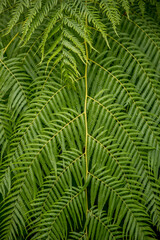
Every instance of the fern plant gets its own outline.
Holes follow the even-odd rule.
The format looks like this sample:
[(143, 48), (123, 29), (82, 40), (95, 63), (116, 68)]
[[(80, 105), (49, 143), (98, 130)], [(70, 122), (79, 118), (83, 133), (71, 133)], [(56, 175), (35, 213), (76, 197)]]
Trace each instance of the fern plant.
[(99, 240), (122, 239), (143, 240), (158, 239), (160, 232), (160, 130), (160, 66), (160, 29), (157, 14), (159, 5), (157, 1), (95, 0), (86, 1), (80, 0), (72, 1), (48, 0), (2, 1), (0, 3), (1, 18), (0, 27), (0, 146), (1, 153), (0, 170), (0, 239), (5, 240), (27, 239), (56, 240), (66, 239), (70, 240), (74, 239)]

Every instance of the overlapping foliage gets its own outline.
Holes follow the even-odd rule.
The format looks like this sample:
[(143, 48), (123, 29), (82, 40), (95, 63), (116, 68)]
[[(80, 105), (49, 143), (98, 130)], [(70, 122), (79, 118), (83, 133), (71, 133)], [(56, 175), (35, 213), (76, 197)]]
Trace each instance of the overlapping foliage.
[(0, 30), (0, 144), (1, 155), (0, 176), (0, 240), (27, 239), (67, 239), (110, 240), (131, 239), (135, 240), (158, 239), (160, 228), (160, 133), (160, 64), (160, 29), (157, 15), (159, 2), (152, 0), (151, 5), (147, 5), (150, 12), (145, 12), (144, 6), (150, 1), (138, 1), (138, 6), (130, 9), (131, 1), (99, 0), (85, 1), (81, 0), (67, 1), (49, 0), (1, 1), (0, 2), (1, 15)]

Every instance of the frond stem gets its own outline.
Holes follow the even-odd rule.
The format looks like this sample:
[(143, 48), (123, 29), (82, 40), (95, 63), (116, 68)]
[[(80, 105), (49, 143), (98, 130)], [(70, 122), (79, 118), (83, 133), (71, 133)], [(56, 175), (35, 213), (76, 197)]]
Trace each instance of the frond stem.
[[(85, 73), (85, 100), (84, 107), (85, 123), (85, 153), (86, 169), (86, 180), (87, 182), (88, 172), (88, 167), (87, 150), (88, 138), (88, 134), (87, 117), (87, 107), (88, 91), (87, 79), (88, 63), (88, 48), (87, 43), (85, 38), (84, 41), (84, 42), (86, 54)], [(88, 199), (87, 186), (85, 190), (86, 200), (86, 218), (87, 220), (88, 210)], [(85, 23), (87, 29), (88, 24), (87, 23), (87, 18), (86, 16)], [(87, 225), (86, 228), (86, 237), (88, 240), (87, 235), (88, 237), (87, 229)], [(87, 1), (85, 1), (86, 6), (87, 5)]]
[(4, 49), (3, 54), (4, 54), (13, 41), (14, 41), (19, 34), (19, 32), (15, 34), (15, 35), (7, 45)]

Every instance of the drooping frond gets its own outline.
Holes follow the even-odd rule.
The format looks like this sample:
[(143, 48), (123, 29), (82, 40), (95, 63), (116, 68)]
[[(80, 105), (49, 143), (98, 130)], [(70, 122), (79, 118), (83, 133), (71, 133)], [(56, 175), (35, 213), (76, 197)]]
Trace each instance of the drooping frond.
[[(91, 46), (92, 46), (89, 29), (85, 27), (85, 23), (84, 19), (86, 19), (88, 23), (102, 34), (103, 38), (108, 42), (106, 35), (107, 29), (102, 20), (101, 14), (105, 13), (107, 17), (112, 24), (114, 31), (119, 24), (121, 19), (119, 10), (121, 6), (125, 9), (128, 16), (129, 14), (130, 3), (127, 1), (114, 1), (116, 0), (104, 1), (105, 0), (87, 2), (84, 0), (68, 1), (48, 0), (47, 1), (37, 0), (33, 1), (27, 0), (25, 1), (17, 1), (10, 11), (12, 16), (8, 24), (7, 34), (8, 34), (21, 18), (25, 20), (22, 29), (22, 37), (21, 41), (23, 44), (27, 43), (36, 30), (44, 23), (45, 27), (41, 34), (41, 42), (40, 46), (42, 54), (42, 61), (45, 56), (49, 54), (48, 65), (51, 59), (54, 59), (54, 66), (61, 62), (61, 71), (62, 79), (65, 80), (74, 82), (79, 74), (77, 66), (77, 61), (75, 57), (78, 56), (82, 62), (86, 61), (84, 48), (83, 44), (84, 40)], [(52, 45), (48, 49), (48, 41), (51, 39), (56, 39)], [(143, 0), (139, 4), (142, 12), (144, 12), (143, 6), (144, 2)], [(83, 38), (81, 39), (77, 39), (77, 34)]]
[(59, 201), (53, 205), (51, 210), (46, 212), (42, 217), (42, 219), (39, 223), (35, 232), (35, 236), (31, 239), (63, 239), (66, 235), (70, 226), (71, 229), (78, 227), (78, 225), (82, 225), (83, 216), (85, 211), (84, 200), (85, 202), (85, 196), (84, 187), (79, 189), (72, 187), (72, 189), (65, 193), (65, 196), (59, 199)]
[(9, 92), (8, 101), (8, 108), (10, 112), (12, 115), (13, 120), (17, 119), (24, 110), (26, 109), (28, 100), (27, 97), (28, 86), (30, 78), (28, 76), (23, 70), (20, 66), (20, 64), (19, 59), (13, 58), (10, 60), (5, 61), (4, 59), (0, 59), (0, 64), (1, 70), (0, 74), (1, 84), (2, 97), (5, 98), (5, 97)]
[(0, 97), (0, 143), (1, 155), (0, 157), (2, 161), (2, 157), (8, 152), (9, 148), (9, 140), (11, 133), (12, 129), (11, 128), (11, 124), (8, 111), (7, 110), (4, 100)]
[[(94, 173), (89, 172), (89, 174), (92, 178), (91, 185), (91, 206), (93, 206), (95, 202), (96, 195), (98, 195), (98, 209), (100, 213), (106, 203), (108, 200), (107, 208), (108, 208), (107, 212), (109, 217), (114, 218), (114, 222), (115, 222), (119, 225), (123, 219), (124, 223), (123, 224), (123, 230), (126, 234), (131, 236), (134, 234), (136, 239), (145, 239), (145, 237), (151, 237), (155, 235), (149, 225), (150, 220), (145, 211), (145, 207), (136, 201), (138, 195), (131, 194), (130, 196), (129, 191), (123, 187), (123, 183), (114, 178), (109, 176), (108, 171), (100, 169)], [(136, 225), (134, 228), (133, 222), (136, 221)], [(142, 217), (146, 222), (141, 222)]]
[(98, 209), (95, 207), (88, 210), (87, 223), (88, 227), (88, 231), (89, 239), (103, 239), (114, 239), (112, 240), (120, 239), (122, 238), (122, 234), (121, 229), (118, 225), (112, 223), (112, 220), (107, 216), (105, 212), (103, 212), (99, 213)]
[(81, 0), (69, 0), (65, 1), (53, 0), (20, 1), (0, 1), (0, 8), (2, 12), (2, 20), (0, 24), (0, 93), (0, 149), (1, 153), (0, 176), (0, 239), (5, 240), (29, 239), (82, 240), (120, 240), (124, 239), (145, 240), (158, 239), (160, 230), (160, 187), (159, 183), (160, 157), (160, 86), (159, 82), (160, 78), (159, 68), (160, 58), (160, 31), (158, 23), (146, 12), (142, 16), (141, 12), (146, 11), (149, 1), (132, 1), (134, 7), (130, 8), (130, 0), (93, 0), (89, 1)]

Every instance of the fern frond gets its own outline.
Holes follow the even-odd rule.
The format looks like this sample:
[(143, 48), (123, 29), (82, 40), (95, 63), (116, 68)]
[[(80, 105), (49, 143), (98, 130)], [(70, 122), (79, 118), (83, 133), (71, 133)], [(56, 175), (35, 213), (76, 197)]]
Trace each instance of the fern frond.
[(3, 94), (2, 97), (5, 97), (9, 92), (8, 103), (8, 107), (10, 112), (11, 112), (13, 120), (15, 121), (15, 119), (19, 117), (21, 113), (22, 112), (27, 108), (28, 100), (27, 95), (28, 89), (28, 85), (30, 80), (23, 70), (20, 66), (20, 63), (18, 59), (13, 59), (5, 61), (5, 60), (0, 59), (1, 75), (0, 74), (1, 82), (1, 90)]
[(160, 231), (160, 188), (159, 184), (160, 154), (160, 87), (159, 80), (160, 44), (159, 46), (160, 31), (156, 13), (157, 2), (148, 0), (140, 1), (116, 0), (65, 0), (35, 0), (13, 1), (9, 0), (0, 2), (1, 17), (0, 28), (1, 35), (0, 40), (0, 153), (1, 157), (0, 172), (0, 239), (4, 240), (31, 239), (54, 239), (58, 240), (67, 239), (98, 239), (118, 239), (150, 240), (157, 239)]
[[(111, 0), (109, 1), (101, 0), (99, 6), (101, 10), (102, 8), (102, 12), (106, 13), (106, 14), (108, 18), (111, 22), (114, 30), (116, 33), (116, 26), (120, 24), (120, 14), (118, 10), (117, 3), (116, 1)], [(122, 1), (122, 5), (126, 7), (124, 8), (127, 8), (127, 14), (129, 10), (129, 6), (125, 3), (124, 5)]]
[[(55, 170), (50, 174), (54, 177), (48, 176), (50, 177), (46, 177), (45, 181), (41, 188), (41, 189), (37, 194), (37, 198), (33, 201), (32, 205), (33, 209), (29, 212), (31, 218), (36, 220), (30, 222), (35, 225), (36, 222), (40, 220), (35, 217), (40, 215), (40, 219), (45, 212), (50, 210), (55, 201), (56, 201), (61, 197), (63, 196), (66, 189), (72, 188), (73, 181), (73, 177), (75, 181), (77, 186), (83, 186), (82, 181), (84, 178), (83, 174), (84, 162), (84, 154), (80, 153), (76, 150), (72, 150), (65, 153), (59, 156), (63, 160), (59, 162), (58, 161), (56, 171)], [(34, 225), (33, 228), (35, 228)]]
[(71, 233), (70, 234), (68, 240), (72, 240), (70, 239), (74, 240), (72, 239), (79, 240), (86, 240), (86, 233), (82, 232), (78, 233), (80, 232), (76, 233), (78, 232), (73, 232)]
[[(82, 224), (83, 215), (85, 211), (84, 206), (84, 202), (85, 196), (84, 191), (84, 187), (82, 188), (73, 188), (67, 192), (66, 192), (65, 196), (61, 198), (58, 202), (54, 204), (52, 210), (51, 210), (44, 214), (42, 219), (40, 223), (38, 224), (38, 228), (35, 233), (35, 235), (32, 239), (61, 239), (65, 237), (68, 231), (68, 224), (72, 230), (73, 226), (78, 226), (78, 224)], [(44, 221), (45, 223), (46, 226), (44, 226)]]
[(103, 212), (99, 213), (98, 209), (95, 207), (88, 210), (87, 222), (88, 228), (88, 234), (90, 239), (103, 239), (101, 240), (108, 238), (106, 239), (111, 239), (115, 240), (118, 239), (122, 239), (123, 233), (122, 235), (121, 229), (120, 227), (111, 223), (112, 222), (103, 210)]
[(1, 159), (2, 159), (5, 153), (6, 154), (8, 152), (9, 148), (9, 139), (12, 131), (11, 124), (8, 111), (7, 108), (7, 107), (3, 99), (2, 100), (0, 96), (0, 141), (1, 157), (0, 155)]
[(21, 15), (25, 10), (25, 9), (29, 7), (31, 1), (29, 0), (24, 0), (26, 1), (21, 2), (23, 1), (16, 1), (15, 7), (12, 10), (12, 17), (8, 24), (7, 34), (8, 33), (9, 33), (18, 21), (19, 20)]
[[(95, 201), (95, 195), (98, 195), (98, 207), (99, 213), (107, 201), (108, 209), (108, 214), (111, 219), (114, 215), (114, 220), (118, 225), (124, 220), (123, 228), (124, 233), (125, 231), (125, 236), (129, 235), (133, 236), (134, 233), (135, 239), (140, 238), (144, 240), (146, 236), (151, 238), (154, 237), (154, 233), (150, 226), (150, 219), (146, 214), (145, 209), (142, 205), (134, 200), (132, 200), (137, 198), (132, 193), (130, 197), (128, 190), (124, 189), (124, 188), (122, 183), (115, 178), (109, 176), (107, 171), (100, 169), (94, 173), (89, 172), (89, 174), (92, 178), (91, 183), (92, 184), (91, 188), (94, 188), (94, 191), (91, 191), (91, 201), (92, 207)], [(145, 219), (146, 221), (142, 223), (141, 218)], [(136, 221), (136, 225), (133, 223)]]

